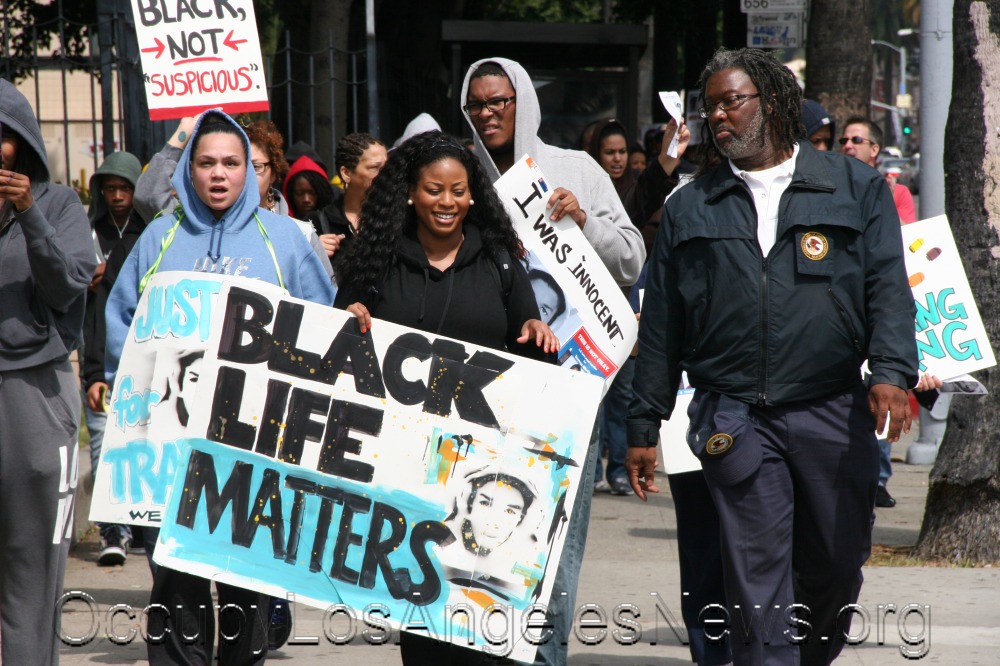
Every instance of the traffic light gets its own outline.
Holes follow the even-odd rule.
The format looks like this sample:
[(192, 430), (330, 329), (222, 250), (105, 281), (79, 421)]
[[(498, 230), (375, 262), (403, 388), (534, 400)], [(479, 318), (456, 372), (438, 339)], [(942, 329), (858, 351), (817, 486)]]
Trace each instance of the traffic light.
[(902, 131), (903, 135), (907, 137), (912, 134), (912, 119), (909, 117), (903, 117), (901, 120)]

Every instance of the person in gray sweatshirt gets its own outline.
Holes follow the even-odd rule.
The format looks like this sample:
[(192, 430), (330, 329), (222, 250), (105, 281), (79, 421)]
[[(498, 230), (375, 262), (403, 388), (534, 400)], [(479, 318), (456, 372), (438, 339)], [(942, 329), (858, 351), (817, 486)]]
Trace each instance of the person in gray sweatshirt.
[(63, 590), (63, 579), (73, 525), (73, 506), (77, 476), (77, 438), (81, 409), (80, 390), (68, 357), (81, 344), (86, 292), (97, 264), (87, 214), (72, 188), (52, 183), (40, 127), (27, 100), (10, 82), (0, 79), (0, 122), (2, 138), (2, 167), (0, 171), (0, 545), (0, 662), (7, 664), (58, 664), (59, 652), (54, 610)]

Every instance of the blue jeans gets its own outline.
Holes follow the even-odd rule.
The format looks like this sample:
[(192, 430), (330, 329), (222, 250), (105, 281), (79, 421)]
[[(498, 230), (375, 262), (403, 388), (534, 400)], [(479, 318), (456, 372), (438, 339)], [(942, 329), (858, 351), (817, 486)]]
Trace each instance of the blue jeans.
[(96, 478), (97, 469), (99, 464), (100, 455), (107, 417), (107, 413), (94, 411), (87, 406), (86, 397), (84, 393), (83, 398), (85, 420), (90, 437), (90, 450), (91, 470), (92, 478)]
[(587, 538), (593, 491), (594, 470), (599, 456), (600, 422), (599, 417), (595, 422), (584, 465), (581, 471), (581, 485), (578, 490), (567, 530), (559, 566), (556, 571), (552, 592), (547, 608), (546, 622), (552, 626), (552, 633), (548, 641), (538, 647), (534, 664), (550, 666), (563, 665), (567, 663), (568, 646), (575, 614), (577, 586)]
[(891, 461), (891, 445), (887, 439), (878, 439), (879, 451), (879, 485), (885, 487), (892, 474)]
[[(97, 470), (99, 466), (100, 456), (107, 418), (107, 414), (102, 411), (91, 410), (87, 405), (86, 395), (83, 394), (84, 415), (90, 438), (90, 455), (92, 480), (96, 481)], [(122, 537), (131, 538), (131, 531), (128, 525), (97, 523), (101, 537), (109, 541), (117, 541)]]
[[(607, 450), (607, 463), (604, 475), (609, 484), (617, 477), (626, 478), (625, 461), (628, 446), (625, 422), (629, 404), (633, 396), (632, 383), (635, 370), (635, 357), (630, 357), (625, 361), (603, 399), (600, 414), (600, 444), (599, 451)], [(601, 459), (598, 455), (596, 481), (601, 478)]]

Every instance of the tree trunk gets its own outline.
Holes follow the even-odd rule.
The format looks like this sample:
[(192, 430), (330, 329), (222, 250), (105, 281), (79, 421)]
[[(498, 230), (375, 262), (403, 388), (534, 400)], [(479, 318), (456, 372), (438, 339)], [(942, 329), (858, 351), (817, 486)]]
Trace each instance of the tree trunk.
[[(337, 139), (348, 132), (348, 99), (347, 88), (334, 80), (344, 81), (350, 79), (349, 58), (341, 52), (334, 51), (335, 57), (331, 58), (329, 49), (334, 48), (346, 51), (351, 47), (349, 43), (349, 32), (352, 4), (350, 0), (327, 0), (323, 2), (310, 3), (309, 48), (318, 54), (314, 62), (314, 76), (316, 81), (329, 82), (315, 88), (315, 140), (312, 145), (326, 161), (333, 176), (335, 147)], [(331, 87), (334, 92), (334, 101), (331, 105)], [(365, 76), (362, 68), (360, 76)]]
[(846, 119), (854, 114), (869, 117), (869, 101), (872, 76), (871, 35), (868, 23), (869, 0), (825, 0), (811, 3), (806, 46), (806, 97), (817, 101), (836, 118), (838, 127), (843, 127)]
[[(1000, 133), (1000, 94), (993, 84), (1000, 79), (1000, 1), (955, 0), (953, 28), (954, 65), (952, 99), (945, 138), (946, 210), (967, 275), (991, 341), (1000, 341), (1000, 191)], [(1000, 562), (1000, 372), (995, 368), (977, 373), (991, 394), (980, 397), (957, 397), (952, 404), (947, 430), (932, 470), (923, 523), (914, 554), (920, 557), (973, 563)]]

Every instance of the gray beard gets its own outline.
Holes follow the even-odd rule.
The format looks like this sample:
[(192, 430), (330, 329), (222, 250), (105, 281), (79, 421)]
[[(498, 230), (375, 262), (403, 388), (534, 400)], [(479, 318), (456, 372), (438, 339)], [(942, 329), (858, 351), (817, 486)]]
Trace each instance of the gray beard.
[[(761, 105), (758, 105), (757, 111), (750, 121), (750, 130), (741, 136), (731, 139), (725, 147), (720, 146), (716, 141), (716, 147), (722, 155), (732, 160), (742, 159), (758, 153), (765, 144), (765, 127)], [(713, 135), (713, 143), (716, 140)]]

